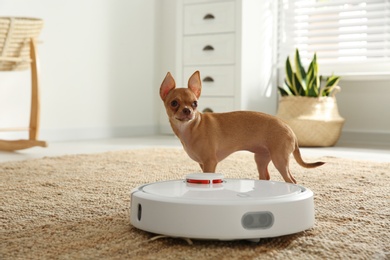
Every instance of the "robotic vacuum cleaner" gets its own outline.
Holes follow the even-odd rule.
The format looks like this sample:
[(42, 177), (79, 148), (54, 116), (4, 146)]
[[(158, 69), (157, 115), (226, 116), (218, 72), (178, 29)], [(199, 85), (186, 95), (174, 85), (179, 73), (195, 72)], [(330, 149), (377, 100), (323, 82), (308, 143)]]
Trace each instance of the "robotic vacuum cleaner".
[(243, 179), (224, 179), (222, 174), (206, 173), (188, 174), (185, 179), (157, 182), (143, 185), (131, 191), (131, 207), (130, 220), (132, 225), (137, 228), (146, 231), (167, 236), (198, 239), (233, 240), (245, 239), (252, 240), (268, 237), (275, 237), (300, 232), (310, 228), (314, 226), (314, 209), (313, 192), (302, 186), (283, 182)]

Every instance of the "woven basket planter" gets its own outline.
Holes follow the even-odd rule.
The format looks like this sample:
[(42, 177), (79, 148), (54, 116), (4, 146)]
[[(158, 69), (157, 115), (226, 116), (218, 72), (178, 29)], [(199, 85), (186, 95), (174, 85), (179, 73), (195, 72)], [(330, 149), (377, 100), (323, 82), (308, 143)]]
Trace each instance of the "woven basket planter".
[(341, 134), (341, 132), (345, 119), (339, 115), (338, 109), (335, 97), (322, 97), (318, 98), (299, 96), (285, 96), (280, 99), (277, 116), (286, 122), (292, 129), (296, 135), (300, 146), (314, 147), (326, 147), (335, 145)]
[(11, 17), (0, 17), (0, 71), (22, 70), (30, 68), (30, 63), (31, 61), (30, 56), (29, 43), (31, 38), (37, 38), (43, 26), (43, 20), (33, 18)]

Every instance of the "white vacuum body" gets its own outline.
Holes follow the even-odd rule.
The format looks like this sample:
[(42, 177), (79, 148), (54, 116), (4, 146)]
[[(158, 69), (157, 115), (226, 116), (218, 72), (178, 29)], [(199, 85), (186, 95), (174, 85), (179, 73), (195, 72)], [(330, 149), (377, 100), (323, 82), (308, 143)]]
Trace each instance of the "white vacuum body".
[(224, 179), (222, 174), (214, 174), (201, 173), (187, 175), (185, 180), (165, 181), (147, 184), (134, 189), (131, 194), (131, 209), (130, 220), (132, 225), (142, 230), (167, 236), (200, 239), (232, 240), (243, 239), (255, 240), (260, 238), (280, 236), (300, 232), (310, 228), (314, 226), (314, 209), (313, 192), (302, 186), (281, 182), (244, 179)]

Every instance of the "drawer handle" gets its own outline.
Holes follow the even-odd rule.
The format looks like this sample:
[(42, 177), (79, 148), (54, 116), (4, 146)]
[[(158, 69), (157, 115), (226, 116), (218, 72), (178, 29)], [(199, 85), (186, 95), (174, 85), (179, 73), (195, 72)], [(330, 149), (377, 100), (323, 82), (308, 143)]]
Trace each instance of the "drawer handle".
[(212, 77), (208, 76), (204, 78), (203, 81), (204, 82), (214, 82), (214, 79)]
[(202, 110), (202, 113), (213, 113), (214, 111), (210, 108), (206, 107), (206, 108)]
[(203, 20), (211, 20), (215, 19), (215, 16), (212, 14), (206, 14), (203, 18)]
[(214, 47), (210, 45), (206, 45), (203, 49), (203, 51), (213, 51), (214, 49)]

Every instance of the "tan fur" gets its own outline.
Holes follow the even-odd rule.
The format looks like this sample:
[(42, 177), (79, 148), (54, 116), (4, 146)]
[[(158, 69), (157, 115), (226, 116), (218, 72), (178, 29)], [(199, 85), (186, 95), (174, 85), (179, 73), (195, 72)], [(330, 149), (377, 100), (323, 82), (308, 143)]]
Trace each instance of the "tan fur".
[(254, 153), (260, 179), (269, 180), (268, 164), (271, 160), (286, 182), (297, 183), (289, 169), (289, 157), (292, 152), (299, 165), (308, 168), (320, 167), (324, 162), (307, 163), (302, 160), (296, 137), (291, 128), (278, 118), (264, 113), (247, 111), (240, 111), (225, 113), (202, 113), (197, 110), (195, 102), (199, 99), (201, 92), (201, 84), (199, 72), (197, 70), (190, 78), (188, 82), (188, 88), (176, 88), (172, 75), (168, 72), (160, 88), (160, 96), (164, 103), (171, 126), (174, 132), (178, 137), (188, 155), (199, 164), (204, 172), (214, 173), (219, 162), (234, 152), (244, 150)]

